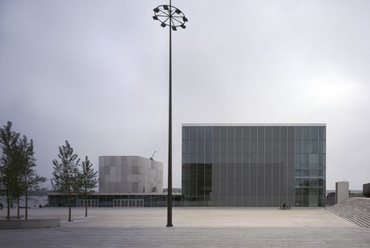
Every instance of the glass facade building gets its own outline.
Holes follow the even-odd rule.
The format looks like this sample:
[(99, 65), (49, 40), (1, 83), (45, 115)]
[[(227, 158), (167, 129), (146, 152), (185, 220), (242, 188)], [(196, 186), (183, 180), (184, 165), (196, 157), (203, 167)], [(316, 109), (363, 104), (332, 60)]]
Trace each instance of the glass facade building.
[(326, 203), (326, 124), (287, 124), (213, 125), (183, 124), (182, 129), (182, 190), (184, 206), (256, 207), (278, 207), (284, 204), (297, 207), (324, 207)]

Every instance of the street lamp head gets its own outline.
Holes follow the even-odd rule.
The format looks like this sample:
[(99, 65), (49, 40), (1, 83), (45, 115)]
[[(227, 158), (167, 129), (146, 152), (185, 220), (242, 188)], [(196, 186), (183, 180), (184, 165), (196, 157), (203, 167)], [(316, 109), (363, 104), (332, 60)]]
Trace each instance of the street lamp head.
[(188, 20), (185, 16), (183, 12), (179, 9), (171, 5), (160, 5), (153, 9), (154, 12), (153, 19), (158, 21), (162, 24), (160, 24), (163, 28), (167, 26), (169, 26), (171, 30), (176, 31), (180, 27), (184, 29), (186, 28), (185, 23), (186, 22), (188, 22)]

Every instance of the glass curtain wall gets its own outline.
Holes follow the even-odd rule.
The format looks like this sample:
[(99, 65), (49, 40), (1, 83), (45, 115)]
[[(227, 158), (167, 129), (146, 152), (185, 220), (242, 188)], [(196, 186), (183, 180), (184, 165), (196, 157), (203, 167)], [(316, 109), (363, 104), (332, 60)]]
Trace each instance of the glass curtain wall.
[(326, 126), (302, 126), (295, 128), (295, 202), (295, 206), (303, 206), (307, 207), (324, 206), (326, 205), (326, 200), (325, 196), (326, 192)]
[(197, 127), (195, 128), (183, 128), (183, 142), (182, 146), (183, 150), (182, 183), (182, 188), (185, 206), (211, 206), (212, 176), (212, 127)]
[(240, 206), (261, 207), (276, 207), (285, 204), (289, 206), (325, 206), (325, 150), (326, 130), (325, 126), (183, 126), (182, 157), (182, 186), (184, 206), (215, 206), (236, 207)]

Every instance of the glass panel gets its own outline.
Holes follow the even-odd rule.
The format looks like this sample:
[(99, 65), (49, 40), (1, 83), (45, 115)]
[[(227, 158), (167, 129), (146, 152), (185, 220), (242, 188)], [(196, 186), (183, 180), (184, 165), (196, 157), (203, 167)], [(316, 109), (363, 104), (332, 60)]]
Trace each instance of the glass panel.
[(326, 155), (324, 154), (320, 154), (319, 157), (319, 167), (326, 167)]
[(319, 137), (318, 132), (319, 134), (319, 127), (314, 126), (312, 127), (311, 128), (311, 139), (318, 139)]
[(326, 141), (324, 140), (320, 140), (319, 143), (319, 153), (326, 153)]
[(322, 139), (326, 139), (326, 127), (319, 127), (319, 138)]
[(261, 153), (259, 154), (264, 153), (265, 153), (265, 144), (264, 140), (258, 140), (258, 153)]
[(250, 140), (243, 140), (243, 153), (247, 154), (250, 153)]
[(227, 140), (228, 146), (228, 153), (233, 154), (234, 154), (235, 150), (235, 144), (234, 140)]
[(291, 139), (289, 140), (294, 139), (294, 136), (295, 132), (294, 131), (294, 127), (288, 127), (288, 139)]
[(190, 137), (189, 127), (183, 127), (182, 130), (182, 139), (189, 139)]
[(288, 138), (287, 134), (288, 136), (287, 131), (287, 127), (281, 127), (280, 131), (281, 129), (281, 136), (280, 136), (282, 140), (286, 140)]
[(186, 140), (187, 141), (183, 141), (182, 144), (182, 153), (189, 153), (190, 151), (190, 141)]
[(258, 137), (258, 131), (257, 127), (251, 127), (251, 139), (255, 139), (255, 141)]
[(221, 153), (226, 154), (228, 150), (227, 144), (228, 146), (227, 142), (228, 144), (227, 140), (222, 140), (220, 141), (221, 145)]
[(213, 127), (213, 139), (220, 139), (221, 138), (220, 133), (220, 127)]
[(271, 154), (272, 152), (272, 140), (266, 140), (265, 145), (265, 150), (266, 154)]
[(221, 133), (220, 137), (221, 139), (226, 140), (227, 138), (227, 127), (220, 127), (220, 135)]
[(221, 153), (221, 144), (220, 146), (221, 141), (219, 140), (215, 140), (213, 141), (213, 145), (212, 150), (213, 148), (213, 153)]
[(235, 153), (242, 153), (242, 140), (235, 140)]
[(234, 140), (235, 138), (234, 127), (229, 127), (227, 128), (228, 134), (228, 139), (230, 140)]
[(251, 148), (251, 153), (257, 153), (258, 145), (258, 144), (257, 140), (251, 140), (251, 145), (250, 150)]
[(280, 141), (278, 140), (273, 140), (272, 144), (273, 142), (273, 153), (277, 154), (280, 153)]
[(198, 134), (197, 138), (200, 140), (205, 138), (205, 130), (204, 129), (206, 128), (202, 127), (198, 127)]
[(212, 127), (205, 127), (205, 139), (210, 140), (212, 139)]
[(273, 127), (273, 139), (276, 140), (280, 139), (280, 127)]
[(302, 139), (302, 127), (295, 127), (295, 139)]
[(190, 131), (190, 139), (197, 139), (197, 127), (189, 127)]
[(243, 139), (242, 131), (243, 131), (242, 127), (235, 127), (235, 139), (239, 140)]
[(319, 144), (318, 140), (311, 140), (311, 153), (316, 154), (320, 153), (319, 152)]
[(280, 152), (283, 154), (285, 154), (289, 151), (287, 150), (288, 144), (286, 138), (285, 140), (281, 140), (281, 144), (279, 145), (281, 145), (280, 150), (281, 148)]
[(266, 127), (265, 128), (265, 139), (267, 140), (271, 140), (273, 139), (272, 132), (272, 127), (268, 127), (270, 126)]
[(303, 139), (307, 139), (309, 140), (311, 136), (310, 133), (310, 127), (304, 126), (306, 127), (302, 127), (303, 137)]
[(245, 140), (249, 140), (250, 138), (250, 127), (243, 127), (243, 139)]
[(265, 138), (265, 133), (263, 125), (262, 127), (258, 127), (258, 139), (260, 140), (264, 140)]
[(190, 143), (190, 153), (196, 153), (197, 151), (197, 140), (191, 140)]
[(310, 153), (311, 149), (310, 151), (310, 140), (303, 140), (303, 153)]
[(212, 153), (212, 140), (205, 140), (205, 153)]
[(203, 140), (198, 140), (198, 147), (197, 152), (200, 153), (204, 153), (205, 151), (205, 141)]

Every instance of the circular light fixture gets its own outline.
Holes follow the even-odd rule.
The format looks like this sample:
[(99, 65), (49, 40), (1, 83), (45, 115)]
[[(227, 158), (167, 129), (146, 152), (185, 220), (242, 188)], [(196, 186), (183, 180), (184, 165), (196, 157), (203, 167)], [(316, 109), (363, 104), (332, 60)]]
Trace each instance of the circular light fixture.
[(156, 20), (160, 21), (162, 27), (171, 26), (171, 27), (173, 31), (177, 31), (177, 28), (180, 27), (184, 29), (187, 27), (183, 24), (188, 21), (183, 12), (179, 9), (173, 6), (169, 5), (161, 5), (153, 9), (154, 13), (153, 19)]

